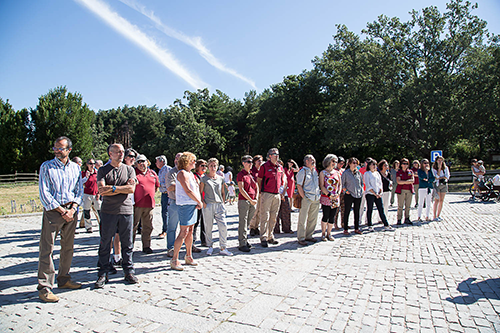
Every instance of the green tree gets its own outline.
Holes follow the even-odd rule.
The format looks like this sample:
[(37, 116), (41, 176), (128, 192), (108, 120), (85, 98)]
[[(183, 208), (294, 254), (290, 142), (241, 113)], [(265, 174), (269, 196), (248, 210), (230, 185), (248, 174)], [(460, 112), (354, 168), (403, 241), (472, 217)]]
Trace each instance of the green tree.
[(12, 107), (8, 100), (4, 102), (0, 97), (0, 156), (2, 156), (6, 162), (0, 165), (0, 174), (12, 173), (16, 171), (27, 171), (26, 164), (27, 150), (26, 152), (28, 128), (27, 127), (28, 111), (25, 109), (16, 112)]
[(84, 160), (90, 157), (93, 145), (92, 138), (92, 124), (94, 120), (95, 114), (83, 100), (82, 96), (78, 93), (74, 93), (68, 92), (66, 87), (61, 86), (54, 89), (39, 98), (39, 102), (36, 108), (30, 110), (30, 121), (31, 133), (30, 138), (32, 157), (30, 160), (30, 170), (38, 169), (43, 161), (53, 158), (50, 148), (52, 147), (54, 139), (63, 135), (69, 137), (73, 143), (73, 147), (72, 156), (79, 156)]

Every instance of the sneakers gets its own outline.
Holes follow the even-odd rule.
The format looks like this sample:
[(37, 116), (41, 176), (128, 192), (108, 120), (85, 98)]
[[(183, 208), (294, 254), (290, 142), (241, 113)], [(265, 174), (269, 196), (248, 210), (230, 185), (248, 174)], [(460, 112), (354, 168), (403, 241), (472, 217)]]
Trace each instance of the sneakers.
[(149, 247), (145, 248), (144, 248), (142, 252), (146, 254), (152, 254), (153, 252), (153, 250)]
[(388, 225), (389, 226), (384, 226), (384, 230), (387, 231), (394, 231), (395, 230), (392, 226)]
[(63, 289), (79, 289), (83, 286), (81, 285), (83, 284), (69, 280), (63, 285), (58, 287), (58, 288)]
[(373, 227), (374, 226), (368, 226), (367, 231), (370, 232), (374, 232), (375, 231)]
[(209, 247), (206, 253), (207, 255), (211, 256), (213, 253), (213, 247)]
[(112, 275), (117, 274), (117, 269), (113, 266), (111, 266), (111, 268), (108, 273), (110, 275)]
[(238, 247), (238, 250), (242, 252), (250, 252), (250, 248), (246, 245)]
[(50, 303), (54, 303), (59, 301), (59, 297), (58, 297), (52, 293), (53, 292), (49, 289), (41, 289), (43, 290), (39, 290), (39, 297), (42, 301)]
[(94, 285), (95, 289), (102, 289), (107, 282), (109, 281), (107, 276), (105, 275), (98, 277), (98, 279), (95, 283)]
[(275, 245), (279, 244), (279, 243), (278, 241), (274, 239), (271, 239), (267, 241), (269, 245), (270, 244)]
[(232, 256), (234, 254), (232, 253), (225, 248), (226, 249), (221, 250), (220, 253), (222, 255), (228, 256)]
[(113, 256), (112, 262), (113, 260), (112, 264), (115, 266), (120, 266), (122, 265), (122, 261), (123, 261), (121, 257), (117, 262)]
[(168, 249), (167, 256), (167, 257), (172, 258), (174, 253), (174, 249), (173, 248), (169, 250)]
[(267, 240), (263, 240), (261, 241), (261, 245), (263, 248), (267, 248), (268, 247), (268, 243)]
[(138, 278), (132, 273), (130, 273), (125, 276), (124, 280), (130, 284), (134, 284), (138, 283)]

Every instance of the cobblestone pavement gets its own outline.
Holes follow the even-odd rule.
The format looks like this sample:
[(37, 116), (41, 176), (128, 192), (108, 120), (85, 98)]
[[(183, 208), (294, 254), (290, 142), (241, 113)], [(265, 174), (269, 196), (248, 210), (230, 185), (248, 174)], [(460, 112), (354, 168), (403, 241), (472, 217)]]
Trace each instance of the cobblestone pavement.
[[(279, 245), (263, 249), (256, 237), (249, 240), (255, 246), (249, 254), (237, 251), (237, 205), (228, 206), (229, 249), (235, 253), (233, 257), (194, 255), (200, 266), (186, 268), (181, 272), (171, 270), (166, 255), (165, 240), (154, 237), (152, 242), (153, 254), (147, 256), (141, 252), (140, 236), (136, 239), (134, 258), (139, 285), (124, 284), (121, 268), (104, 289), (94, 290), (99, 233), (88, 234), (77, 228), (72, 269), (72, 278), (85, 284), (82, 290), (53, 290), (62, 299), (56, 304), (42, 303), (38, 298), (36, 276), (41, 215), (0, 219), (0, 331), (31, 332), (252, 332), (260, 331), (317, 332), (500, 332), (500, 203), (469, 202), (465, 194), (448, 194), (443, 212), (444, 221), (397, 228), (396, 232), (384, 232), (378, 224), (376, 232), (346, 237), (336, 230), (335, 240), (302, 247), (298, 246), (294, 235), (277, 235)], [(158, 206), (155, 210), (155, 236), (162, 230)], [(298, 212), (292, 213), (292, 228), (296, 231)], [(395, 223), (395, 209), (390, 209), (389, 221)], [(57, 267), (59, 252), (57, 241), (55, 255)], [(412, 217), (416, 218), (416, 210), (412, 210)]]

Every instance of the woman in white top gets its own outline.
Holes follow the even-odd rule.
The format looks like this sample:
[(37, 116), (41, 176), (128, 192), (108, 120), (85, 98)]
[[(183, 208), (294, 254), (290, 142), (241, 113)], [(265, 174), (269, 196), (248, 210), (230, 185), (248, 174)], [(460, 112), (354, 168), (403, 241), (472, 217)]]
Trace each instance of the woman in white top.
[(177, 167), (179, 171), (176, 178), (176, 204), (178, 207), (178, 212), (180, 224), (180, 232), (174, 243), (174, 253), (171, 262), (171, 268), (175, 270), (184, 270), (180, 264), (178, 259), (179, 253), (183, 243), (185, 242), (186, 247), (185, 264), (194, 266), (198, 265), (194, 261), (192, 257), (193, 229), (197, 218), (196, 209), (201, 209), (202, 205), (198, 180), (191, 171), (195, 168), (196, 160), (196, 156), (189, 152), (184, 152), (180, 157), (178, 161)]
[(369, 233), (374, 231), (372, 223), (373, 202), (376, 206), (380, 217), (384, 225), (384, 230), (392, 231), (393, 229), (388, 223), (386, 216), (384, 212), (382, 197), (383, 195), (383, 186), (381, 176), (377, 169), (377, 160), (372, 159), (367, 162), (367, 170), (364, 175), (364, 181), (366, 188), (365, 194), (366, 194), (367, 211), (368, 229)]
[(439, 197), (435, 199), (433, 213), (434, 211), (434, 221), (441, 221), (442, 219), (440, 216), (442, 209), (444, 201), (445, 196), (448, 191), (448, 181), (450, 177), (450, 173), (448, 168), (446, 165), (443, 157), (439, 156), (433, 164), (432, 169), (433, 174), (435, 178), (435, 189)]

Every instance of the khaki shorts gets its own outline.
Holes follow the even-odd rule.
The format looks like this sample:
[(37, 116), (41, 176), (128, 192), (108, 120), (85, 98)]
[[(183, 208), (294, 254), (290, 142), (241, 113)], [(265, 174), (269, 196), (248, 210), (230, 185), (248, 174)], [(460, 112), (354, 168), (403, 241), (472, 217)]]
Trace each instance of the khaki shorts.
[(438, 193), (447, 193), (448, 191), (448, 184), (439, 184), (439, 185), (434, 187)]

